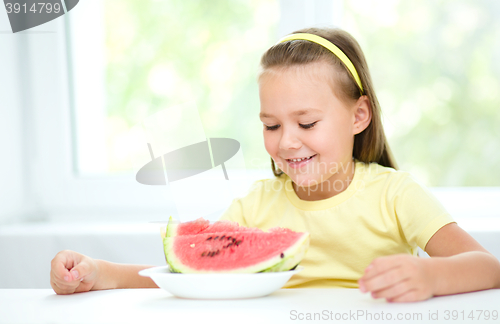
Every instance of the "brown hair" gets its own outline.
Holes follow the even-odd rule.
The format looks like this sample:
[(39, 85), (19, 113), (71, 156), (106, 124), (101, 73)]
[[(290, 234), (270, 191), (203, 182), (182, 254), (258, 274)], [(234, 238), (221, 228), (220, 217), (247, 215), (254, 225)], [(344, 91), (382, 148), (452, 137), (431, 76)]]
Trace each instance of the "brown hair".
[[(397, 165), (390, 149), (382, 126), (380, 105), (375, 94), (371, 78), (364, 55), (357, 41), (348, 33), (340, 29), (328, 28), (308, 28), (293, 32), (315, 34), (328, 40), (344, 52), (356, 68), (364, 90), (363, 95), (367, 96), (370, 103), (372, 115), (371, 121), (367, 128), (354, 137), (353, 157), (364, 163), (375, 162), (383, 166), (397, 169)], [(335, 94), (341, 99), (345, 101), (358, 100), (362, 94), (350, 72), (336, 56), (327, 49), (320, 45), (309, 41), (301, 40), (293, 40), (277, 44), (268, 49), (261, 58), (261, 74), (271, 68), (305, 64), (324, 60), (333, 65), (336, 73), (335, 78), (339, 86), (334, 88)], [(279, 176), (284, 173), (276, 167), (271, 157), (272, 170), (275, 176)]]

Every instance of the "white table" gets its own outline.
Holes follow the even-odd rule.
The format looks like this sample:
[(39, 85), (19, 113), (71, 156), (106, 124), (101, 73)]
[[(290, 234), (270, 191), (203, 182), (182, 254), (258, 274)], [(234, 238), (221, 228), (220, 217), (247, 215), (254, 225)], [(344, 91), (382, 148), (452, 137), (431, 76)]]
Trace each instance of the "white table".
[[(266, 297), (250, 299), (230, 300), (193, 300), (177, 298), (160, 289), (133, 289), (98, 291), (68, 295), (56, 295), (51, 289), (0, 289), (0, 323), (183, 323), (280, 323), (315, 322), (307, 319), (308, 315), (320, 322), (385, 323), (390, 316), (392, 323), (500, 323), (500, 289), (433, 298), (424, 302), (392, 304), (379, 299), (374, 299), (356, 289), (282, 289)], [(498, 319), (484, 320), (484, 312), (479, 320), (480, 310), (498, 313)], [(474, 321), (467, 317), (473, 312)], [(401, 321), (397, 320), (398, 316), (403, 317)], [(429, 320), (430, 315), (434, 319), (438, 320)], [(458, 317), (453, 320), (453, 314)]]

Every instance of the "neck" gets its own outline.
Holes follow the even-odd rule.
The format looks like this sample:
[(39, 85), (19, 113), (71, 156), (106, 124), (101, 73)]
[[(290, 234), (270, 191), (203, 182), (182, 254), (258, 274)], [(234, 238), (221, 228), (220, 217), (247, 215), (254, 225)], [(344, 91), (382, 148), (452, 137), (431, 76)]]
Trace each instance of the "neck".
[(355, 161), (352, 159), (344, 165), (346, 167), (340, 167), (338, 171), (331, 176), (326, 180), (316, 185), (305, 187), (298, 186), (293, 181), (292, 185), (297, 195), (301, 200), (312, 201), (327, 199), (339, 194), (347, 189), (353, 179), (355, 170)]

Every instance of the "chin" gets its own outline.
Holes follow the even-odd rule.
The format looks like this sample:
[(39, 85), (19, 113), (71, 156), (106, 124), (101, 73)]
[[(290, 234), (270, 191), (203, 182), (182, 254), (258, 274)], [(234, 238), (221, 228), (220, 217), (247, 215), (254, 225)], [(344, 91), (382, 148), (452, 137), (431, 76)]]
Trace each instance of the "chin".
[(321, 180), (321, 177), (308, 177), (293, 175), (294, 174), (290, 175), (289, 176), (296, 185), (305, 188), (313, 186), (320, 184), (324, 180)]

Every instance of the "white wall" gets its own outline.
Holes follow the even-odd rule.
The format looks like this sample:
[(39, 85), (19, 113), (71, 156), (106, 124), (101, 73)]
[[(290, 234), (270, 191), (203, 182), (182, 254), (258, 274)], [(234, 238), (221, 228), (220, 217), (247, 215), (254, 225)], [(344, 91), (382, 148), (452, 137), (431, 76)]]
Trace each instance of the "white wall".
[[(12, 34), (6, 11), (0, 9), (0, 259), (5, 267), (0, 267), (0, 288), (49, 288), (48, 275), (51, 258), (61, 249), (73, 249), (85, 254), (118, 262), (163, 264), (161, 246), (157, 230), (144, 223), (152, 220), (166, 219), (173, 206), (159, 190), (124, 180), (81, 179), (73, 176), (71, 166), (71, 144), (69, 94), (64, 47), (60, 39), (64, 38), (61, 18), (28, 31)], [(458, 224), (468, 231), (486, 248), (500, 257), (498, 204), (499, 190), (493, 188), (433, 190), (455, 218), (457, 215)], [(282, 1), (282, 21), (278, 30), (281, 36), (305, 25), (329, 21), (342, 1), (316, 0), (312, 6), (300, 0)], [(112, 224), (105, 231), (100, 225), (88, 223), (67, 225), (42, 223), (34, 224), (4, 225), (25, 220), (41, 220), (45, 218), (58, 221), (79, 220), (142, 221), (143, 230), (134, 227)], [(321, 10), (320, 4), (326, 4), (330, 10)], [(465, 209), (463, 202), (472, 201)]]
[(25, 162), (23, 158), (23, 134), (22, 130), (23, 124), (23, 105), (21, 93), (22, 82), (19, 71), (20, 60), (19, 49), (21, 38), (11, 32), (8, 17), (5, 10), (0, 10), (0, 132), (0, 224), (16, 221), (24, 211), (25, 205), (25, 196), (26, 180), (23, 176), (23, 166)]

